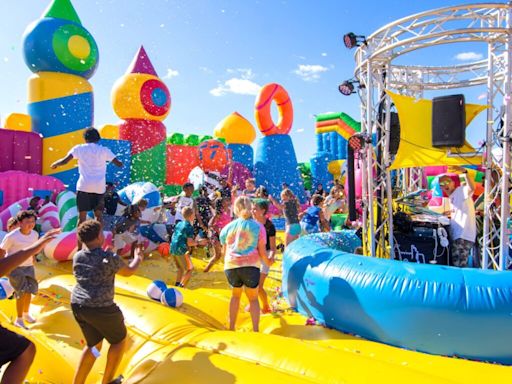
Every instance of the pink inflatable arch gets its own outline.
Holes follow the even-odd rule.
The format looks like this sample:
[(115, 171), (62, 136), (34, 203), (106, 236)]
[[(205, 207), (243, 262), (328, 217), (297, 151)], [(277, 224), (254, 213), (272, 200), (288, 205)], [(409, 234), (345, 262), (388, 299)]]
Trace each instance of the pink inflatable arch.
[(15, 170), (38, 174), (42, 174), (42, 139), (37, 133), (3, 129), (0, 129), (0, 172), (11, 170)]
[(37, 195), (43, 197), (42, 195), (48, 192), (52, 195), (63, 191), (65, 188), (64, 184), (59, 180), (50, 176), (45, 176), (19, 171), (8, 171), (6, 172), (0, 172), (0, 192), (2, 196), (0, 210), (1, 211), (20, 199)]

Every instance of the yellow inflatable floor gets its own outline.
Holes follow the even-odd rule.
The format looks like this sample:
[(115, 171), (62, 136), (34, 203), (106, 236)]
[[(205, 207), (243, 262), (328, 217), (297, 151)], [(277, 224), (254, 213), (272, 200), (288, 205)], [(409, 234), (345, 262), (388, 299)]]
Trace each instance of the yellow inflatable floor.
[[(161, 384), (166, 383), (193, 384), (240, 383), (384, 383), (507, 383), (512, 376), (512, 368), (508, 367), (417, 353), (368, 341), (319, 326), (306, 325), (305, 317), (286, 309), (286, 303), (277, 295), (280, 282), (279, 263), (273, 267), (269, 280), (269, 293), (276, 310), (273, 314), (261, 315), (261, 333), (252, 333), (250, 319), (242, 304), (236, 333), (227, 331), (227, 313), (230, 293), (221, 266), (217, 265), (211, 273), (200, 272), (205, 265), (205, 260), (194, 258), (196, 270), (188, 289), (181, 289), (185, 303), (178, 309), (170, 308), (146, 298), (146, 288), (153, 279), (161, 279), (170, 285), (174, 280), (174, 269), (157, 255), (146, 259), (137, 276), (126, 278), (118, 277), (116, 281), (116, 301), (123, 310), (129, 332), (129, 347), (120, 367), (127, 383)], [(36, 266), (41, 289), (33, 301), (34, 313), (38, 314), (38, 322), (28, 331), (21, 331), (37, 345), (37, 355), (28, 377), (29, 383), (70, 383), (84, 342), (69, 307), (70, 293), (74, 284), (70, 263), (55, 263), (46, 261)], [(14, 329), (11, 324), (15, 314), (14, 300), (2, 300), (0, 304), (0, 318), (4, 326)], [(107, 347), (105, 342), (101, 355), (91, 373), (89, 383), (101, 382)]]

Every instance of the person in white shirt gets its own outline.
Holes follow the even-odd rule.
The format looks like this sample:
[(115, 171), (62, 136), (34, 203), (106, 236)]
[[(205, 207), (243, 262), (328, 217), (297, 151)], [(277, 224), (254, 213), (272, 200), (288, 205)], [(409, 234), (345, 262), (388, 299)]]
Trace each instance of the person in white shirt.
[(476, 240), (476, 228), (475, 209), (472, 197), (474, 189), (474, 185), (471, 179), (467, 177), (467, 170), (461, 167), (456, 166), (452, 166), (451, 169), (462, 173), (467, 184), (456, 187), (453, 179), (446, 175), (440, 177), (440, 185), (443, 191), (448, 195), (450, 202), (450, 224), (452, 265), (459, 267), (467, 267), (469, 254)]
[[(34, 258), (28, 258), (16, 268), (12, 270), (9, 276), (9, 280), (15, 291), (16, 297), (16, 302), (17, 318), (13, 325), (22, 328), (27, 329), (25, 322), (32, 323), (36, 321), (29, 313), (32, 295), (38, 293), (38, 283), (36, 279), (33, 261)], [(25, 210), (20, 212), (15, 216), (19, 224), (19, 228), (13, 230), (5, 236), (0, 244), (0, 258), (8, 257), (23, 249), (30, 247), (38, 241), (39, 235), (34, 229), (36, 222), (36, 215), (33, 211)]]
[(123, 166), (122, 162), (117, 159), (110, 149), (98, 144), (101, 138), (99, 133), (95, 128), (91, 127), (84, 131), (84, 139), (86, 143), (77, 145), (72, 148), (65, 157), (54, 162), (51, 166), (52, 170), (66, 164), (73, 159), (78, 160), (79, 178), (76, 185), (77, 195), (76, 200), (79, 213), (79, 218), (77, 226), (86, 220), (88, 212), (92, 210), (96, 219), (102, 223), (102, 215), (104, 207), (104, 196), (106, 188), (106, 172), (107, 162), (111, 162), (119, 167)]

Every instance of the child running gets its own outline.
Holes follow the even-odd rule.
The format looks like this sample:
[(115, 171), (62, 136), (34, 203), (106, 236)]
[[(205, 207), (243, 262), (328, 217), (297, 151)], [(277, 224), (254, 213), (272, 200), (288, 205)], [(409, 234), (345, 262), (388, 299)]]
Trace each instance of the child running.
[[(29, 258), (12, 271), (9, 276), (9, 280), (15, 291), (17, 318), (13, 325), (21, 328), (28, 329), (25, 324), (25, 321), (31, 324), (37, 322), (29, 313), (32, 295), (38, 293), (38, 283), (35, 276), (34, 262), (35, 256)], [(36, 222), (36, 214), (31, 210), (25, 210), (18, 213), (16, 217), (19, 228), (13, 230), (6, 235), (0, 244), (0, 258), (8, 257), (16, 252), (31, 246), (38, 240), (39, 236), (34, 229)]]
[(177, 271), (175, 286), (184, 287), (186, 286), (192, 274), (194, 268), (190, 256), (189, 247), (207, 244), (207, 239), (194, 240), (194, 231), (193, 226), (195, 214), (194, 209), (189, 206), (182, 208), (181, 216), (185, 219), (176, 224), (172, 238), (170, 250), (176, 265)]
[(301, 232), (301, 227), (299, 223), (299, 216), (300, 206), (296, 197), (290, 189), (286, 188), (281, 191), (281, 197), (282, 203), (277, 202), (273, 197), (269, 195), (270, 201), (279, 209), (283, 212), (285, 219), (286, 224), (285, 231), (286, 232), (285, 243), (286, 247), (294, 240), (298, 238)]
[(231, 215), (230, 208), (231, 202), (230, 198), (223, 198), (219, 197), (215, 202), (216, 205), (215, 210), (215, 214), (212, 218), (209, 223), (209, 236), (210, 242), (214, 249), (214, 254), (213, 256), (204, 270), (204, 272), (208, 272), (217, 261), (221, 259), (222, 253), (221, 246), (219, 238), (220, 233), (225, 226), (231, 222)]
[(299, 216), (301, 220), (300, 222), (302, 231), (305, 234), (309, 234), (316, 233), (322, 231), (327, 227), (325, 218), (322, 210), (321, 205), (324, 199), (322, 195), (314, 194), (311, 199), (311, 206), (306, 209), (306, 211), (302, 212)]
[[(264, 199), (255, 199), (253, 202), (253, 210), (252, 208), (253, 217), (261, 224), (265, 227), (266, 233), (266, 250), (267, 256), (272, 264), (274, 261), (276, 250), (276, 229), (271, 220), (266, 217), (270, 203)], [(261, 313), (271, 313), (271, 309), (268, 300), (268, 296), (264, 288), (264, 284), (269, 272), (269, 267), (266, 263), (262, 263), (260, 270), (259, 291), (259, 298), (262, 304)]]
[(118, 255), (102, 249), (105, 238), (103, 232), (101, 223), (95, 220), (88, 220), (78, 225), (77, 234), (80, 241), (85, 245), (85, 249), (78, 251), (73, 258), (73, 273), (76, 279), (77, 283), (73, 289), (71, 297), (71, 307), (74, 317), (81, 329), (87, 345), (83, 350), (73, 381), (74, 384), (85, 384), (88, 375), (100, 353), (103, 339), (107, 340), (110, 345), (103, 377), (102, 383), (121, 383), (122, 376), (114, 379), (117, 370), (125, 350), (127, 332), (122, 312), (114, 302), (114, 291), (115, 275), (130, 276), (134, 274), (143, 259), (143, 251), (141, 247), (137, 248), (134, 259), (127, 266)]
[(134, 204), (126, 207), (122, 217), (117, 222), (114, 227), (113, 234), (114, 249), (117, 254), (121, 254), (123, 248), (131, 243), (130, 257), (134, 256), (135, 249), (138, 243), (139, 237), (137, 231), (137, 227), (139, 223), (141, 214), (139, 206)]

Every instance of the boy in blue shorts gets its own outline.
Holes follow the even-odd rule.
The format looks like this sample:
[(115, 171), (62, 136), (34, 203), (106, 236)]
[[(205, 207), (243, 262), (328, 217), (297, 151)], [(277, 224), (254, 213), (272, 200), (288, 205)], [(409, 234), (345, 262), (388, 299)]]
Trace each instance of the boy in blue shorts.
[(193, 267), (189, 252), (189, 247), (205, 245), (207, 244), (207, 239), (201, 239), (196, 241), (194, 238), (194, 230), (193, 225), (195, 217), (195, 211), (193, 207), (187, 206), (182, 209), (181, 214), (184, 220), (176, 224), (172, 238), (170, 250), (177, 268), (176, 286), (185, 287), (192, 275)]

